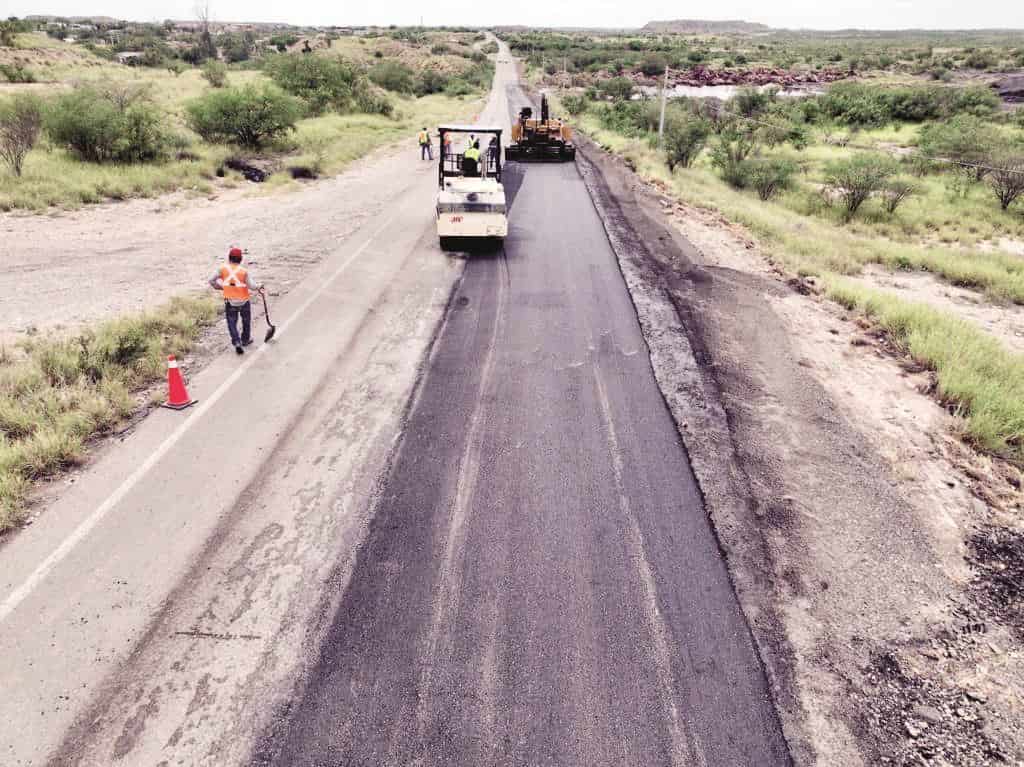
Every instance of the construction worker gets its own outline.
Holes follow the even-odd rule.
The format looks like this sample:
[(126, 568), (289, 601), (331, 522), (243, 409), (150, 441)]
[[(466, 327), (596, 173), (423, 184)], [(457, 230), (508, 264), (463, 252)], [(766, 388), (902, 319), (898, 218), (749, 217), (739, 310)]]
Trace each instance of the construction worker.
[(480, 158), (480, 152), (478, 142), (472, 141), (463, 152), (463, 173), (467, 176), (479, 176), (479, 171), (478, 167)]
[(443, 156), (448, 157), (451, 153), (451, 133), (444, 133), (442, 150), (443, 152)]
[[(229, 251), (227, 264), (221, 266), (217, 272), (208, 282), (213, 289), (222, 291), (225, 303), (225, 315), (232, 344), (237, 354), (243, 354), (244, 348), (252, 343), (251, 332), (251, 313), (250, 296), (252, 292), (262, 291), (262, 286), (257, 286), (253, 283), (251, 275), (247, 269), (241, 266), (243, 251), (234, 245)], [(239, 317), (242, 324), (241, 335), (238, 329)]]
[(421, 160), (426, 159), (433, 160), (431, 138), (429, 132), (425, 126), (419, 134), (418, 138), (421, 151)]

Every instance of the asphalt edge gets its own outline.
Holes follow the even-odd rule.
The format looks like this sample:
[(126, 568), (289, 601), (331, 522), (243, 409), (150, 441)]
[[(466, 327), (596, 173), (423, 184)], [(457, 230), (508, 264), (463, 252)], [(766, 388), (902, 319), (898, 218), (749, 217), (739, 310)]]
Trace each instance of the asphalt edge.
[[(806, 719), (796, 687), (796, 656), (786, 637), (782, 616), (776, 608), (781, 596), (774, 587), (771, 548), (760, 534), (757, 512), (759, 501), (735, 444), (729, 415), (723, 404), (722, 390), (708, 352), (708, 337), (693, 304), (684, 305), (670, 286), (684, 280), (693, 284), (708, 283), (715, 278), (699, 266), (699, 252), (666, 222), (652, 193), (626, 164), (577, 132), (577, 166), (603, 224), (631, 298), (647, 347), (655, 379), (687, 453), (711, 526), (751, 634), (752, 643), (768, 682), (768, 690), (794, 765), (816, 764), (816, 754), (806, 731)], [(667, 263), (684, 264), (686, 270), (668, 274)]]

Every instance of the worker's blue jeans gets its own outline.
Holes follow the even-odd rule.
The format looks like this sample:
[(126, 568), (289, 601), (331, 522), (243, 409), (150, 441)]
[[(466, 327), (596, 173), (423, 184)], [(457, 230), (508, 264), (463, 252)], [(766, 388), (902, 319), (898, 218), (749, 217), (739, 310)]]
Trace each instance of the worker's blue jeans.
[[(248, 302), (240, 306), (232, 306), (229, 302), (225, 302), (225, 313), (228, 329), (233, 346), (237, 347), (243, 344), (248, 344), (251, 339), (251, 304)], [(242, 326), (241, 336), (239, 336), (238, 325), (238, 320), (241, 316)]]
[(433, 160), (432, 151), (432, 144), (421, 144), (421, 159), (428, 159)]

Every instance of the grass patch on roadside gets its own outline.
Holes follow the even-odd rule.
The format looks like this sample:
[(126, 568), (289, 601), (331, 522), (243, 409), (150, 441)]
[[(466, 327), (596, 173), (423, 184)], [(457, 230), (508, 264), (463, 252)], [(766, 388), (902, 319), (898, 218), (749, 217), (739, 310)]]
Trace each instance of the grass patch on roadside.
[(165, 374), (167, 354), (182, 355), (191, 348), (203, 328), (216, 318), (218, 302), (207, 297), (178, 297), (152, 312), (109, 321), (68, 338), (27, 337), (15, 350), (0, 348), (0, 534), (24, 520), (26, 496), (34, 480), (51, 477), (82, 460), (87, 439), (107, 431), (132, 414), (140, 406), (135, 394)]
[(829, 277), (826, 282), (828, 296), (850, 310), (857, 310), (874, 319), (896, 345), (917, 363), (937, 373), (937, 395), (942, 403), (965, 419), (965, 437), (978, 447), (1024, 464), (1024, 355), (1011, 353), (999, 342), (972, 323), (922, 304), (905, 301), (885, 293), (860, 286), (841, 278)]
[[(1024, 304), (1024, 258), (996, 250), (968, 250), (945, 246), (928, 246), (893, 238), (890, 229), (912, 224), (917, 215), (928, 216), (932, 199), (924, 193), (921, 200), (909, 202), (893, 219), (870, 218), (873, 211), (865, 209), (866, 222), (859, 219), (846, 226), (838, 222), (839, 211), (824, 210), (817, 195), (802, 188), (783, 194), (777, 202), (762, 202), (755, 194), (730, 188), (709, 166), (706, 154), (692, 167), (669, 172), (659, 153), (645, 141), (627, 137), (601, 127), (593, 116), (584, 115), (579, 126), (597, 143), (628, 160), (642, 176), (664, 183), (678, 198), (696, 206), (713, 209), (751, 230), (766, 247), (772, 259), (788, 270), (801, 275), (858, 275), (866, 265), (877, 264), (892, 270), (928, 271), (957, 286), (982, 290), (993, 299)], [(930, 224), (920, 222), (919, 229), (943, 239), (942, 226), (982, 228), (987, 217), (996, 216), (991, 207), (975, 210), (968, 198), (966, 210), (944, 212)], [(1011, 226), (1016, 216), (1024, 233), (1024, 218), (1016, 214), (999, 214), (1008, 217), (1009, 225), (989, 228), (990, 234), (1017, 234)], [(823, 157), (835, 151), (830, 147), (811, 147), (804, 155)], [(946, 232), (949, 242), (958, 241), (958, 235)]]

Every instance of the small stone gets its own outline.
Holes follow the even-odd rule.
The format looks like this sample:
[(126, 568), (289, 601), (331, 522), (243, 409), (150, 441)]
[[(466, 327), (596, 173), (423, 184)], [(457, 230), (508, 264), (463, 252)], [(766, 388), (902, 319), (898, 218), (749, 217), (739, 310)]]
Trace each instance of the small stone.
[(905, 728), (908, 734), (911, 738), (916, 739), (920, 737), (923, 731), (913, 723), (908, 720), (905, 723)]
[(932, 706), (926, 705), (918, 705), (913, 708), (912, 712), (914, 716), (923, 721), (930, 724), (936, 725), (942, 722), (944, 717), (942, 712), (938, 709)]
[(974, 701), (981, 703), (987, 703), (987, 697), (982, 691), (967, 689), (965, 692), (966, 697)]

